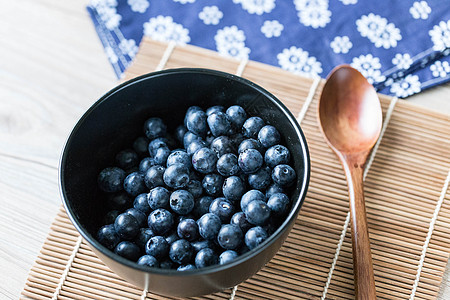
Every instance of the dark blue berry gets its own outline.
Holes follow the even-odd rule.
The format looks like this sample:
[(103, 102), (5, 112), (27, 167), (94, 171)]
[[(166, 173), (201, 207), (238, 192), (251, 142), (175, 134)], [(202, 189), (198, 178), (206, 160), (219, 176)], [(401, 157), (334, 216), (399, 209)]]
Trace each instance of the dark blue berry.
[(177, 190), (173, 192), (172, 193), (170, 197), (169, 203), (172, 210), (173, 211), (178, 214), (183, 215), (189, 214), (193, 209), (194, 205), (194, 198), (191, 193), (185, 190)]
[(216, 137), (223, 135), (228, 135), (230, 132), (231, 128), (231, 124), (226, 114), (222, 112), (214, 112), (207, 117), (207, 122), (212, 134)]
[(193, 247), (195, 252), (197, 252), (201, 250), (202, 249), (207, 248), (211, 248), (211, 249), (215, 248), (215, 244), (213, 240), (196, 240), (198, 241), (191, 242), (192, 247)]
[(139, 227), (144, 227), (147, 222), (147, 215), (141, 211), (135, 208), (131, 208), (125, 211), (125, 213), (127, 213), (133, 216), (138, 221)]
[(187, 128), (187, 121), (191, 114), (197, 111), (204, 111), (198, 106), (192, 106), (188, 108), (185, 115), (184, 119), (184, 123), (183, 123), (186, 128)]
[(145, 157), (148, 153), (148, 148), (149, 140), (145, 137), (142, 136), (137, 138), (136, 139), (133, 143), (133, 148), (136, 153), (141, 157)]
[(217, 170), (221, 175), (225, 176), (229, 176), (236, 175), (239, 173), (240, 169), (238, 163), (238, 159), (236, 155), (232, 153), (228, 153), (223, 155), (218, 159), (216, 166)]
[(165, 209), (169, 207), (170, 192), (165, 188), (163, 187), (157, 187), (150, 190), (150, 191), (148, 195), (148, 204), (150, 208), (154, 210), (160, 208), (165, 208)]
[(190, 131), (200, 136), (202, 136), (206, 135), (207, 129), (207, 123), (206, 121), (207, 117), (205, 112), (201, 110), (197, 110), (195, 111), (194, 111), (188, 115), (186, 115), (186, 128)]
[(242, 107), (237, 105), (234, 105), (229, 107), (226, 111), (227, 116), (230, 121), (233, 128), (238, 129), (240, 130), (242, 127), (247, 118), (247, 115), (245, 111)]
[(258, 134), (258, 139), (262, 145), (266, 148), (268, 148), (279, 143), (281, 139), (280, 133), (279, 132), (274, 126), (270, 125), (265, 125), (267, 126), (262, 127)]
[(227, 250), (223, 252), (222, 252), (219, 257), (219, 264), (225, 264), (230, 262), (236, 258), (237, 258), (239, 254), (236, 251), (232, 250)]
[(263, 162), (263, 158), (261, 154), (258, 150), (252, 149), (247, 149), (239, 154), (238, 162), (239, 166), (244, 173), (253, 173), (255, 172), (262, 166)]
[(115, 247), (114, 252), (119, 255), (123, 257), (132, 261), (137, 261), (141, 255), (141, 253), (140, 249), (137, 245), (132, 242), (128, 241), (122, 241)]
[(190, 263), (193, 257), (194, 253), (193, 247), (191, 245), (188, 241), (183, 239), (179, 239), (171, 244), (170, 246), (169, 255), (170, 259), (174, 262), (182, 265)]
[(118, 234), (116, 232), (113, 224), (109, 224), (104, 226), (100, 228), (97, 234), (97, 238), (100, 243), (104, 246), (111, 250), (115, 248), (118, 243), (120, 242), (120, 238)]
[(202, 138), (199, 136), (189, 131), (187, 131), (184, 136), (183, 139), (183, 145), (186, 150), (190, 144), (194, 141), (202, 141)]
[(217, 215), (210, 213), (206, 213), (197, 221), (199, 229), (199, 234), (200, 234), (202, 238), (211, 240), (216, 238), (219, 231), (221, 227), (221, 223), (220, 219)]
[(132, 215), (127, 213), (121, 213), (116, 219), (114, 223), (114, 228), (120, 238), (127, 240), (130, 240), (137, 236), (138, 233), (140, 228), (138, 220)]
[(164, 183), (163, 176), (166, 169), (163, 166), (157, 165), (150, 167), (145, 174), (144, 178), (144, 182), (146, 186), (150, 189), (154, 188), (158, 186), (164, 186)]
[(209, 212), (209, 207), (214, 198), (210, 196), (205, 196), (198, 198), (195, 202), (193, 212), (193, 214), (198, 218), (199, 218), (203, 215)]
[(212, 113), (219, 112), (224, 112), (225, 110), (223, 106), (217, 105), (218, 106), (213, 106), (208, 108), (206, 111), (206, 115), (208, 116), (212, 114)]
[(177, 164), (170, 165), (165, 171), (163, 177), (164, 183), (168, 186), (175, 189), (182, 188), (186, 186), (188, 184), (189, 180), (189, 169), (185, 165), (180, 163), (175, 163)]
[(148, 214), (151, 210), (148, 201), (149, 194), (145, 193), (144, 193), (137, 195), (133, 203), (133, 207), (138, 210), (146, 214)]
[(218, 262), (218, 257), (216, 253), (212, 249), (208, 248), (203, 248), (205, 249), (202, 249), (196, 254), (195, 259), (195, 264), (197, 268), (201, 268), (217, 264)]
[(194, 140), (188, 145), (186, 149), (187, 153), (190, 157), (196, 152), (202, 148), (206, 147), (207, 146), (205, 142), (206, 141), (200, 140)]
[(120, 211), (116, 210), (111, 210), (107, 212), (103, 220), (103, 224), (109, 224), (114, 223), (115, 220), (120, 213)]
[(178, 236), (182, 239), (185, 239), (192, 242), (193, 241), (197, 239), (198, 239), (199, 235), (198, 230), (198, 225), (195, 220), (191, 219), (187, 219), (183, 220), (178, 224), (177, 231)]
[(159, 260), (162, 259), (168, 255), (170, 246), (169, 244), (164, 237), (160, 236), (152, 236), (148, 241), (145, 246), (145, 250), (146, 254), (151, 255)]
[(259, 225), (248, 230), (246, 234), (245, 235), (245, 243), (247, 247), (251, 250), (255, 248), (259, 245), (263, 243), (268, 237), (268, 235), (266, 231), (261, 227)]
[(146, 157), (142, 159), (139, 165), (139, 171), (144, 174), (148, 171), (149, 168), (155, 165), (155, 163), (154, 159), (149, 157)]
[(171, 152), (168, 158), (167, 159), (167, 167), (168, 167), (174, 164), (179, 163), (184, 165), (189, 168), (191, 167), (191, 158), (185, 150), (176, 150), (172, 152)]
[(249, 223), (260, 226), (266, 224), (270, 217), (270, 213), (271, 213), (270, 209), (267, 204), (263, 201), (259, 200), (254, 200), (250, 202), (249, 202), (244, 211), (246, 217), (249, 222)]
[(137, 167), (139, 163), (139, 157), (137, 153), (133, 150), (131, 149), (128, 149), (121, 151), (117, 154), (115, 158), (117, 166), (124, 170), (129, 170), (134, 167)]
[(206, 193), (207, 194), (213, 196), (217, 196), (221, 195), (223, 182), (224, 180), (222, 176), (218, 174), (208, 174), (203, 178), (202, 183), (203, 188)]
[(273, 168), (277, 165), (282, 164), (288, 164), (290, 159), (290, 153), (288, 149), (285, 146), (281, 145), (275, 145), (271, 147), (265, 152), (264, 158), (266, 165), (267, 165), (271, 168)]
[(288, 212), (289, 206), (290, 201), (287, 195), (283, 193), (274, 193), (268, 200), (267, 205), (270, 209), (273, 215), (279, 217), (283, 216)]
[(197, 269), (195, 265), (191, 264), (186, 264), (188, 265), (180, 265), (177, 269), (177, 271), (186, 271), (193, 270)]
[(154, 234), (153, 229), (148, 228), (140, 228), (140, 230), (137, 237), (136, 237), (134, 241), (141, 249), (145, 250), (146, 245), (149, 239), (156, 235)]
[(171, 234), (166, 234), (165, 237), (166, 241), (170, 244), (171, 244), (177, 240), (179, 240), (180, 239), (176, 231), (177, 230), (175, 230), (170, 233)]
[(235, 152), (235, 148), (233, 143), (231, 139), (227, 136), (220, 136), (211, 141), (210, 147), (216, 154), (218, 158), (227, 153), (231, 153)]
[(158, 268), (160, 267), (160, 265), (157, 259), (154, 257), (150, 255), (145, 255), (143, 256), (142, 256), (138, 259), (137, 264), (149, 267)]
[(257, 171), (251, 174), (249, 174), (248, 179), (249, 186), (254, 189), (263, 190), (264, 190), (270, 185), (271, 181), (271, 175), (272, 171), (269, 167), (265, 166), (264, 168), (264, 166)]
[(248, 221), (244, 213), (245, 212), (240, 211), (240, 212), (235, 213), (232, 217), (230, 221), (230, 225), (231, 224), (239, 226), (239, 227), (243, 233), (246, 233), (253, 225), (250, 223)]
[(166, 165), (167, 160), (170, 154), (170, 150), (169, 147), (161, 147), (157, 149), (156, 149), (155, 153), (153, 157), (154, 163), (157, 165)]
[(240, 200), (243, 195), (245, 191), (245, 185), (241, 178), (237, 176), (231, 176), (227, 178), (224, 181), (222, 189), (223, 195), (229, 200), (235, 202)]
[(147, 189), (146, 185), (144, 181), (144, 177), (142, 173), (137, 172), (133, 172), (126, 177), (124, 181), (124, 190), (129, 194), (135, 197), (136, 196), (140, 194), (145, 192)]
[(158, 149), (163, 148), (168, 148), (167, 141), (167, 139), (165, 138), (159, 137), (161, 138), (157, 138), (151, 141), (148, 146), (148, 150), (150, 157), (154, 157), (155, 156)]
[(220, 219), (222, 223), (227, 223), (230, 219), (233, 214), (234, 214), (235, 210), (234, 206), (230, 201), (225, 198), (221, 197), (217, 198), (211, 203), (209, 208), (209, 212), (214, 214), (217, 215)]
[(292, 185), (295, 181), (296, 177), (296, 174), (294, 169), (288, 165), (284, 164), (280, 164), (282, 165), (278, 165), (273, 169), (272, 174), (272, 180), (277, 184), (278, 184), (283, 187), (288, 187)]
[(205, 174), (213, 172), (215, 170), (217, 159), (218, 159), (216, 153), (212, 150), (209, 148), (205, 147), (198, 150), (193, 154), (192, 159), (192, 164), (195, 170), (201, 173)]
[(260, 130), (265, 124), (263, 120), (259, 117), (249, 117), (244, 123), (242, 127), (242, 132), (245, 137), (250, 138), (256, 139)]
[(284, 189), (279, 185), (275, 183), (272, 183), (266, 190), (266, 199), (269, 199), (273, 194), (278, 193), (284, 193)]
[(173, 217), (171, 213), (165, 209), (157, 209), (150, 213), (150, 214), (148, 218), (148, 224), (151, 229), (156, 233), (154, 234), (165, 234), (165, 233), (170, 231), (171, 230), (174, 223), (174, 221)]
[(187, 130), (185, 126), (181, 125), (175, 129), (175, 134), (174, 134), (176, 139), (179, 144), (184, 146), (183, 143), (185, 133), (186, 135)]
[(151, 140), (152, 140), (159, 137), (163, 137), (165, 136), (167, 131), (167, 127), (162, 120), (163, 119), (157, 118), (150, 118), (144, 122), (144, 132), (147, 137)]
[(174, 264), (170, 259), (166, 259), (160, 262), (160, 268), (163, 269), (172, 269), (174, 268)]
[(196, 180), (190, 180), (187, 185), (186, 188), (186, 190), (190, 192), (193, 195), (194, 199), (195, 199), (201, 196), (203, 193), (202, 183), (200, 181)]
[(240, 204), (242, 211), (245, 211), (245, 209), (250, 202), (254, 200), (266, 201), (265, 195), (260, 191), (258, 190), (251, 190), (247, 192), (242, 196)]
[(123, 191), (123, 192), (116, 193), (107, 195), (107, 203), (109, 208), (116, 210), (122, 211), (131, 206), (133, 202), (133, 198), (127, 193)]
[(112, 168), (106, 168), (102, 170), (99, 174), (98, 179), (98, 185), (100, 189), (101, 190), (108, 193), (117, 192), (122, 190), (123, 188), (123, 183), (126, 175), (125, 171), (119, 168), (115, 167), (110, 167)]
[(227, 225), (222, 225), (222, 226), (218, 234), (218, 238), (217, 239), (220, 246), (225, 249), (230, 250), (234, 250), (236, 249), (242, 244), (244, 235), (242, 231), (238, 225), (226, 224)]
[(263, 148), (261, 144), (258, 140), (251, 138), (250, 138), (242, 141), (239, 145), (238, 150), (238, 154), (242, 153), (243, 152), (248, 149), (253, 149), (257, 150), (261, 153), (263, 152)]

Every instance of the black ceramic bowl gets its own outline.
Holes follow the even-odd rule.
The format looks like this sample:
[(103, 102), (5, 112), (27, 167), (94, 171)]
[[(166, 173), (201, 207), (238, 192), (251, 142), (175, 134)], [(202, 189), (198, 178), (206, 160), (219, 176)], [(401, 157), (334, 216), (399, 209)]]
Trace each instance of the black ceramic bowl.
[[(62, 154), (60, 165), (60, 186), (63, 202), (71, 221), (101, 260), (122, 278), (140, 287), (161, 295), (176, 296), (196, 296), (215, 292), (236, 285), (250, 277), (263, 267), (278, 251), (294, 224), (306, 194), (310, 176), (310, 160), (306, 141), (298, 123), (288, 109), (270, 93), (252, 82), (230, 74), (204, 69), (173, 69), (145, 75), (122, 84), (105, 94), (83, 115), (74, 128), (68, 139)], [(212, 266), (196, 270), (182, 271), (147, 268), (123, 258), (104, 247), (95, 238), (105, 207), (102, 196), (97, 186), (97, 176), (102, 169), (111, 165), (114, 160), (115, 154), (131, 145), (135, 138), (141, 135), (145, 120), (153, 116), (161, 117), (172, 131), (181, 123), (186, 109), (194, 104), (205, 108), (215, 105), (231, 106), (235, 104), (240, 105), (250, 114), (262, 117), (266, 123), (275, 125), (281, 133), (285, 144), (292, 154), (293, 166), (297, 174), (297, 182), (291, 193), (292, 206), (287, 218), (278, 230), (260, 246), (240, 256), (229, 264)]]

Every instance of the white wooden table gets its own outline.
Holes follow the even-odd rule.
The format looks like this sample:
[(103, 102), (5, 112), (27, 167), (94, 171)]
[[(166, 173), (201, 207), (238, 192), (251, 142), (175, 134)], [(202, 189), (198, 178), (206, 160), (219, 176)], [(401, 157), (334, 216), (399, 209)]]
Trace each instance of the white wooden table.
[[(105, 92), (118, 83), (85, 8), (89, 0), (73, 1), (43, 0), (0, 0), (0, 298), (17, 299), (25, 283), (28, 273), (46, 237), (50, 224), (61, 204), (58, 189), (57, 171), (60, 153), (66, 138), (74, 124), (87, 108)], [(410, 102), (450, 114), (450, 84), (411, 97)], [(450, 277), (448, 268), (441, 291), (440, 299), (450, 299)]]

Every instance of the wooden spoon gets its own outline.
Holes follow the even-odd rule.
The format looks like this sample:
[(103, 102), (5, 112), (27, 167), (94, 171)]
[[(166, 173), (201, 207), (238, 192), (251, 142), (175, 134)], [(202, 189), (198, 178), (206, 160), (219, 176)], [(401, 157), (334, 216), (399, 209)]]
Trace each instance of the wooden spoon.
[(353, 68), (347, 65), (342, 65), (335, 68), (329, 75), (323, 89), (318, 106), (318, 118), (321, 130), (328, 144), (340, 159), (347, 179), (349, 194), (353, 255), (353, 265), (355, 281), (355, 294), (358, 299), (376, 299), (376, 293), (366, 216), (363, 187), (363, 179), (364, 167), (369, 153), (380, 135), (382, 120), (382, 113), (379, 99), (372, 85), (368, 83), (364, 76)]

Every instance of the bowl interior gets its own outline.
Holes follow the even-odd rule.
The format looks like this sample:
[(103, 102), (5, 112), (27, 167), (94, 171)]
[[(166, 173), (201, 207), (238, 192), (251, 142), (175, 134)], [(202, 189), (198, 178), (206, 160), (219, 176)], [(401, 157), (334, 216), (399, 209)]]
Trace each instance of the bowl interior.
[(162, 118), (168, 126), (168, 131), (172, 132), (178, 125), (182, 124), (185, 112), (188, 107), (195, 105), (205, 108), (215, 105), (222, 105), (226, 107), (237, 104), (245, 108), (248, 114), (262, 117), (266, 123), (274, 125), (282, 133), (283, 142), (289, 149), (293, 157), (293, 166), (297, 173), (297, 182), (291, 193), (293, 203), (289, 217), (283, 224), (290, 222), (297, 214), (304, 199), (309, 178), (309, 158), (305, 139), (295, 119), (285, 106), (272, 95), (260, 87), (239, 77), (215, 71), (199, 69), (177, 69), (148, 74), (121, 85), (106, 94), (87, 111), (77, 124), (68, 139), (61, 160), (60, 181), (64, 204), (74, 224), (81, 233), (96, 249), (122, 259), (101, 245), (94, 238), (101, 223), (101, 217), (106, 211), (104, 196), (97, 187), (97, 175), (102, 169), (113, 165), (115, 155), (120, 151), (131, 146), (135, 138), (143, 135), (143, 125), (146, 119), (155, 116)]

